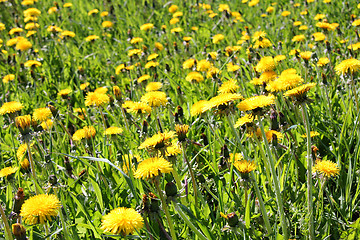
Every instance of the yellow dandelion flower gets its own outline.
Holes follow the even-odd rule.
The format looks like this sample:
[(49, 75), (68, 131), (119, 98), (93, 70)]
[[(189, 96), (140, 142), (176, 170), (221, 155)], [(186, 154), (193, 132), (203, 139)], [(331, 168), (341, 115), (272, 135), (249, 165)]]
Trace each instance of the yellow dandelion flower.
[(113, 27), (113, 23), (110, 21), (106, 21), (102, 22), (102, 27), (105, 28), (109, 28)]
[(312, 54), (312, 52), (310, 51), (306, 51), (304, 52), (300, 52), (300, 57), (305, 60), (307, 61), (311, 58)]
[(172, 142), (171, 145), (166, 148), (166, 155), (167, 157), (171, 157), (182, 153), (182, 151), (179, 145), (178, 143), (177, 145), (177, 140), (176, 140)]
[(329, 58), (325, 57), (321, 58), (320, 58), (317, 63), (317, 66), (322, 67), (326, 65), (330, 62)]
[(149, 61), (150, 61), (157, 58), (159, 55), (157, 53), (153, 53), (149, 55), (147, 59)]
[(30, 43), (27, 39), (22, 39), (18, 41), (16, 45), (16, 48), (17, 50), (26, 51), (32, 47), (31, 41)]
[(39, 109), (35, 109), (33, 114), (33, 118), (38, 121), (45, 121), (51, 117), (52, 115), (52, 113), (50, 109), (48, 108), (37, 108)]
[(130, 41), (131, 44), (136, 44), (142, 42), (143, 42), (143, 38), (139, 37), (134, 37), (136, 38), (132, 38)]
[(141, 101), (146, 103), (151, 107), (155, 107), (164, 106), (166, 105), (168, 101), (166, 95), (166, 93), (159, 91), (152, 91), (154, 92), (149, 92), (144, 95), (141, 97)]
[(65, 30), (66, 31), (62, 31), (60, 35), (62, 37), (69, 37), (74, 38), (75, 37), (75, 33), (74, 32)]
[[(13, 81), (15, 79), (15, 75), (13, 74), (9, 74), (5, 76), (2, 78), (3, 83), (8, 83), (9, 81)], [(1, 113), (1, 109), (0, 111)]]
[(255, 96), (244, 100), (237, 105), (240, 111), (245, 111), (256, 110), (256, 109), (265, 107), (271, 105), (275, 103), (275, 96), (271, 95), (265, 96), (266, 95), (261, 95), (259, 96)]
[(172, 164), (163, 158), (161, 157), (153, 157), (155, 158), (150, 158), (146, 159), (140, 163), (139, 164), (137, 169), (133, 176), (136, 178), (149, 179), (155, 177), (159, 175), (159, 173), (168, 173), (172, 171), (173, 171)]
[(156, 67), (160, 64), (158, 62), (150, 61), (151, 62), (147, 62), (145, 65), (145, 69), (147, 69), (152, 67)]
[(17, 167), (7, 167), (0, 170), (0, 178), (6, 177), (10, 176), (15, 173), (18, 169)]
[(300, 83), (301, 83), (305, 80), (298, 75), (293, 73), (284, 74), (282, 73), (277, 79), (269, 83), (266, 87), (267, 90), (273, 92), (274, 92), (291, 89)]
[(99, 13), (99, 10), (98, 9), (94, 9), (88, 12), (88, 16), (89, 16)]
[(124, 236), (128, 235), (140, 230), (144, 225), (144, 221), (140, 214), (135, 210), (131, 208), (120, 207), (113, 210), (102, 218), (101, 229), (105, 232), (109, 232), (113, 234), (120, 234)]
[(73, 6), (73, 4), (71, 3), (66, 3), (62, 6), (65, 8), (69, 8)]
[(179, 22), (181, 20), (178, 18), (173, 18), (169, 21), (170, 25), (173, 25)]
[(272, 44), (269, 39), (265, 38), (261, 39), (263, 40), (258, 40), (255, 42), (253, 47), (256, 49), (261, 48), (267, 48), (271, 46), (272, 46)]
[(221, 94), (212, 98), (205, 104), (204, 109), (206, 111), (211, 109), (215, 107), (217, 107), (221, 110), (225, 110), (228, 105), (229, 104), (236, 100), (244, 98), (240, 95), (242, 94), (227, 93), (223, 93), (225, 94)]
[(143, 75), (137, 79), (137, 82), (140, 83), (147, 80), (151, 78), (150, 75), (146, 74), (144, 75)]
[(91, 35), (85, 38), (86, 43), (87, 42), (91, 42), (96, 40), (100, 38), (99, 36), (95, 35)]
[(186, 137), (186, 133), (187, 134), (189, 129), (189, 125), (184, 124), (182, 125), (176, 124), (175, 127), (176, 133), (178, 137), (178, 140), (181, 142), (185, 141)]
[(51, 194), (50, 195), (44, 194), (38, 194), (40, 195), (33, 196), (28, 199), (24, 203), (21, 208), (20, 216), (22, 216), (22, 220), (27, 224), (33, 225), (34, 224), (43, 224), (47, 221), (51, 221), (53, 217), (57, 216), (59, 210), (61, 206), (60, 202), (56, 196)]
[(24, 30), (21, 28), (13, 28), (9, 31), (9, 35), (12, 35), (23, 32)]
[(30, 17), (28, 16), (36, 17), (41, 15), (41, 11), (36, 8), (29, 8), (25, 10), (24, 9), (23, 13), (25, 17)]
[[(315, 131), (310, 131), (310, 136), (311, 138), (314, 137), (321, 135), (317, 132)], [(306, 134), (302, 134), (301, 137), (305, 138), (308, 136)]]
[(286, 59), (286, 56), (284, 55), (278, 55), (274, 57), (274, 61), (276, 62), (280, 62)]
[(236, 80), (232, 79), (228, 80), (230, 81), (223, 82), (221, 86), (219, 87), (218, 92), (219, 94), (232, 93), (236, 93), (237, 89), (240, 88), (237, 83)]
[(151, 107), (145, 103), (143, 102), (137, 102), (127, 101), (121, 106), (127, 110), (127, 112), (128, 112), (136, 114), (141, 114), (150, 113), (151, 111)]
[(83, 90), (84, 90), (91, 84), (87, 82), (86, 83), (80, 84), (80, 89)]
[(213, 42), (215, 44), (216, 44), (225, 39), (225, 36), (222, 34), (218, 34), (214, 36), (213, 37), (212, 43)]
[(162, 133), (160, 132), (156, 134), (151, 137), (146, 139), (138, 148), (141, 149), (147, 148), (152, 149), (160, 149), (169, 145), (169, 140), (175, 136), (175, 132), (173, 131), (166, 131)]
[(273, 138), (273, 136), (276, 136), (278, 140), (279, 139), (283, 139), (283, 134), (277, 131), (273, 130), (268, 130), (270, 131), (266, 131), (265, 134), (266, 138), (268, 142), (271, 142)]
[(33, 60), (29, 60), (25, 62), (24, 65), (26, 67), (31, 67), (29, 68), (34, 67), (38, 67), (42, 65), (39, 61)]
[(241, 67), (238, 65), (236, 65), (231, 62), (230, 61), (227, 65), (227, 70), (230, 72), (234, 72), (240, 69)]
[(301, 25), (299, 28), (299, 30), (307, 30), (308, 28), (309, 27), (305, 25)]
[(241, 126), (249, 123), (253, 123), (254, 119), (254, 116), (251, 114), (246, 114), (246, 115), (238, 119), (235, 124), (234, 127), (237, 128)]
[(171, 13), (174, 13), (178, 10), (178, 6), (173, 4), (169, 7), (168, 11)]
[(145, 90), (148, 92), (157, 91), (162, 88), (162, 84), (163, 85), (161, 82), (151, 82), (149, 83), (148, 83)]
[(101, 18), (102, 17), (105, 17), (109, 15), (109, 12), (108, 11), (104, 11), (100, 13)]
[(316, 83), (309, 83), (305, 84), (287, 91), (284, 94), (284, 96), (291, 97), (295, 98), (299, 100), (305, 100), (304, 98), (307, 92), (311, 89), (316, 86)]
[(33, 30), (38, 28), (41, 26), (37, 23), (31, 22), (32, 23), (28, 23), (25, 25), (25, 29), (28, 30)]
[(122, 128), (118, 127), (110, 127), (106, 129), (104, 133), (104, 135), (117, 135), (122, 134), (123, 130)]
[(195, 63), (195, 59), (189, 59), (185, 61), (182, 66), (183, 66), (184, 69), (189, 69), (193, 67)]
[(360, 60), (355, 59), (351, 58), (352, 59), (348, 59), (344, 60), (339, 64), (335, 67), (335, 70), (338, 75), (342, 75), (350, 73), (351, 74), (355, 73), (356, 72), (360, 69)]
[(198, 82), (198, 83), (203, 81), (204, 79), (204, 78), (201, 73), (197, 72), (191, 72), (186, 76), (185, 80), (189, 82)]
[(351, 50), (356, 51), (360, 48), (360, 42), (359, 42), (352, 44), (347, 47), (347, 48)]
[(72, 94), (72, 90), (68, 88), (66, 89), (60, 90), (57, 95), (61, 97), (65, 97), (68, 96), (71, 92)]
[(23, 116), (19, 116), (15, 118), (15, 124), (17, 128), (22, 128), (20, 129), (25, 130), (29, 128), (31, 124), (31, 115), (25, 115)]
[(40, 124), (41, 126), (44, 130), (48, 130), (52, 128), (53, 124), (53, 121), (50, 119), (46, 119), (48, 120), (44, 121)]
[(314, 20), (320, 20), (325, 18), (327, 16), (324, 14), (316, 14), (314, 18)]
[(19, 102), (13, 101), (11, 102), (5, 102), (0, 109), (0, 115), (9, 114), (17, 112), (24, 108), (24, 106)]
[(216, 60), (218, 55), (218, 53), (216, 52), (209, 52), (210, 57), (214, 60)]
[(154, 46), (156, 46), (154, 47), (160, 51), (161, 51), (165, 48), (164, 47), (161, 43), (157, 42), (155, 42)]
[(238, 160), (233, 162), (234, 166), (240, 173), (245, 174), (249, 173), (255, 170), (256, 168), (256, 164), (251, 161), (243, 160)]
[(198, 61), (197, 64), (197, 71), (206, 71), (211, 67), (211, 63), (205, 59)]
[(192, 105), (191, 110), (190, 109), (191, 116), (195, 116), (199, 115), (203, 113), (207, 110), (207, 107), (208, 101), (204, 100), (201, 100), (197, 102)]
[(292, 40), (294, 42), (301, 42), (305, 41), (306, 37), (305, 39), (305, 35), (297, 35), (293, 37)]
[(185, 36), (184, 38), (183, 36), (183, 40), (186, 42), (190, 42), (188, 41), (192, 40), (192, 37), (189, 37)]
[(331, 161), (327, 160), (321, 160), (317, 161), (313, 169), (313, 170), (326, 177), (330, 177), (339, 175), (340, 171), (340, 170), (337, 164)]
[(55, 7), (50, 7), (48, 10), (48, 14), (58, 13), (56, 12), (58, 11), (57, 7), (53, 6)]
[(317, 32), (311, 35), (313, 36), (315, 41), (324, 41), (326, 39), (326, 35), (321, 32)]
[(100, 106), (108, 104), (110, 101), (110, 99), (108, 95), (104, 93), (101, 93), (89, 92), (86, 97), (85, 100), (85, 106)]
[(154, 29), (154, 24), (150, 23), (145, 23), (147, 24), (143, 24), (140, 28), (140, 30), (144, 31), (151, 30), (153, 27)]
[(273, 58), (268, 56), (269, 57), (262, 57), (258, 64), (257, 63), (256, 68), (255, 66), (257, 72), (264, 72), (273, 70), (276, 66), (276, 63)]
[(283, 11), (281, 14), (281, 16), (285, 17), (290, 15), (292, 13), (289, 11)]

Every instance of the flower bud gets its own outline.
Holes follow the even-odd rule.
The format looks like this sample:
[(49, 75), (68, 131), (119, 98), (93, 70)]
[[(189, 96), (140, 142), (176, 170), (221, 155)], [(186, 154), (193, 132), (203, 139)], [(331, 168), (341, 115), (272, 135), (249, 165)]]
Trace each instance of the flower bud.
[(26, 230), (23, 225), (20, 224), (20, 223), (16, 223), (12, 225), (12, 231), (16, 239), (17, 240), (26, 240)]
[(167, 197), (173, 197), (177, 195), (177, 187), (175, 183), (173, 182), (168, 182), (165, 187), (165, 192)]

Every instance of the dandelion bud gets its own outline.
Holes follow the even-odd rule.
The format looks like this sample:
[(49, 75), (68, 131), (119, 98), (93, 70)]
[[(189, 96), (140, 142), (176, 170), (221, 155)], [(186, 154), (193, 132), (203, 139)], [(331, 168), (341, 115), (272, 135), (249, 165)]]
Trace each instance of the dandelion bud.
[(325, 42), (327, 51), (329, 51), (330, 53), (331, 49), (330, 42), (326, 40)]
[(227, 220), (230, 227), (236, 227), (238, 225), (239, 221), (239, 219), (237, 215), (235, 214), (237, 213), (232, 212), (234, 213), (229, 213), (227, 216)]
[(279, 117), (281, 126), (286, 126), (287, 124), (285, 116), (282, 112), (277, 113), (279, 114)]
[(173, 44), (175, 51), (178, 51), (178, 47), (176, 42), (173, 42)]
[(113, 86), (113, 93), (117, 101), (118, 99), (118, 101), (121, 100), (121, 96), (122, 96), (120, 88), (117, 86)]
[(176, 132), (178, 136), (178, 140), (181, 142), (185, 141), (187, 137), (186, 136), (187, 133), (189, 128), (189, 125), (183, 124), (185, 125), (181, 125), (177, 124), (175, 127)]
[(24, 135), (28, 134), (30, 131), (31, 120), (31, 116), (30, 115), (26, 115), (24, 116), (19, 116), (15, 118), (15, 123), (16, 127), (20, 130), (21, 134)]
[(17, 240), (24, 240), (28, 239), (26, 237), (26, 228), (25, 230), (24, 226), (19, 223), (16, 223), (12, 225), (12, 232), (16, 239)]
[(175, 183), (173, 182), (168, 182), (165, 187), (166, 196), (169, 197), (173, 197), (177, 195), (177, 187)]
[(24, 196), (23, 189), (21, 188), (19, 188), (14, 198), (14, 204), (13, 209), (12, 211), (17, 214), (20, 214), (20, 211), (22, 206), (24, 202)]
[(314, 144), (311, 148), (313, 155), (314, 156), (316, 157), (317, 155), (317, 153), (319, 150)]
[(322, 76), (322, 80), (323, 84), (325, 84), (326, 86), (327, 82), (327, 78), (326, 74), (322, 73), (321, 76)]
[(154, 194), (150, 192), (148, 195), (150, 199), (150, 211), (153, 212), (158, 212), (160, 209), (160, 201), (155, 194)]
[(177, 112), (179, 115), (179, 117), (183, 117), (183, 108), (181, 106), (177, 106)]
[(176, 111), (176, 113), (174, 113), (175, 121), (177, 123), (181, 122), (179, 120), (179, 115)]
[(203, 144), (206, 146), (209, 144), (207, 136), (203, 133), (201, 133), (201, 137), (203, 141)]
[(148, 123), (145, 119), (143, 122), (143, 127), (142, 131), (143, 133), (147, 133), (148, 131)]
[(270, 115), (271, 125), (271, 130), (275, 130), (278, 131), (279, 129), (278, 115), (276, 111), (272, 110)]
[(57, 179), (55, 175), (50, 175), (49, 178), (49, 182), (51, 186), (53, 186), (57, 185), (58, 181), (57, 183)]

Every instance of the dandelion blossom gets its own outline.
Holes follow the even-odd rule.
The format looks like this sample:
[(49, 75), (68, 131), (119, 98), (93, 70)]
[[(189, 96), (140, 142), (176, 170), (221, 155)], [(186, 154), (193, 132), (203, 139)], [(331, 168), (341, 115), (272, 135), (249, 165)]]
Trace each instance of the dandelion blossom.
[(264, 96), (266, 95), (261, 95), (259, 96), (255, 96), (244, 100), (237, 105), (240, 111), (245, 111), (256, 110), (256, 109), (265, 107), (271, 105), (275, 103), (275, 96), (273, 95)]
[(141, 101), (146, 103), (151, 107), (155, 107), (164, 106), (166, 105), (168, 101), (166, 95), (166, 93), (159, 91), (152, 91), (154, 92), (149, 92), (144, 95), (141, 97)]
[(24, 108), (24, 106), (19, 102), (13, 101), (11, 102), (5, 102), (0, 109), (0, 115), (9, 114), (17, 112)]
[(140, 214), (135, 210), (131, 208), (120, 207), (120, 208), (113, 209), (113, 210), (102, 218), (102, 220), (101, 229), (105, 232), (109, 232), (113, 234), (120, 234), (124, 236), (131, 234), (138, 230), (139, 230), (143, 227), (144, 223), (144, 221)]
[(22, 216), (23, 221), (27, 224), (33, 225), (34, 224), (39, 224), (39, 223), (43, 224), (47, 221), (51, 221), (53, 217), (57, 216), (59, 210), (61, 206), (60, 202), (55, 195), (40, 194), (32, 197), (25, 201), (21, 208), (20, 216)]
[(140, 163), (139, 164), (137, 169), (134, 175), (135, 178), (148, 179), (155, 177), (159, 175), (159, 173), (168, 173), (172, 171), (173, 171), (172, 164), (163, 158), (161, 157), (153, 157), (155, 158), (150, 158), (146, 159)]
[(41, 121), (46, 121), (48, 119), (52, 116), (52, 113), (50, 109), (48, 108), (39, 108), (34, 110), (33, 117), (34, 119), (43, 122)]
[(0, 178), (3, 177), (7, 177), (13, 174), (17, 171), (18, 168), (14, 167), (7, 167), (0, 170)]
[(313, 169), (317, 172), (325, 176), (326, 177), (330, 177), (339, 175), (340, 170), (337, 164), (331, 161), (327, 160), (321, 160), (317, 161)]
[(335, 67), (335, 70), (338, 75), (343, 75), (349, 73), (353, 74), (354, 73), (358, 71), (359, 71), (360, 67), (360, 60), (355, 59), (351, 58), (352, 59), (348, 59), (344, 60), (339, 64)]

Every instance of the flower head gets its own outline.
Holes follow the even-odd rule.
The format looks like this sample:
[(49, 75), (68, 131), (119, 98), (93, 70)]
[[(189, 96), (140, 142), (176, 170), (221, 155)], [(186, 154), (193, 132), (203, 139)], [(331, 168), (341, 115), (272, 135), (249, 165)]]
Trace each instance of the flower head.
[(95, 35), (91, 35), (87, 37), (86, 36), (85, 41), (90, 42), (94, 41), (100, 38), (99, 36)]
[(242, 160), (237, 160), (233, 162), (235, 167), (240, 173), (245, 174), (249, 173), (254, 170), (256, 169), (256, 163), (255, 165), (252, 161)]
[(160, 82), (152, 82), (148, 83), (145, 90), (148, 92), (158, 91), (160, 88), (161, 90), (161, 88), (163, 84)]
[(131, 234), (136, 231), (141, 229), (144, 225), (144, 221), (140, 214), (135, 210), (131, 208), (120, 207), (120, 208), (113, 209), (112, 211), (103, 217), (102, 221), (101, 228), (105, 232), (109, 232), (113, 234), (120, 234), (124, 236)]
[(104, 133), (104, 135), (117, 135), (122, 133), (123, 131), (123, 129), (119, 127), (110, 127), (106, 129)]
[(348, 73), (352, 74), (360, 70), (360, 60), (355, 59), (351, 58), (352, 59), (348, 59), (344, 60), (339, 64), (335, 67), (335, 70), (338, 75), (343, 75)]
[(303, 82), (304, 81), (303, 78), (295, 73), (290, 72), (285, 73), (283, 72), (277, 79), (267, 85), (266, 90), (273, 92), (275, 92), (290, 89)]
[(204, 79), (204, 78), (201, 73), (197, 72), (190, 72), (186, 77), (186, 81), (193, 82), (198, 82), (198, 83), (203, 81)]
[(205, 100), (201, 100), (197, 102), (192, 105), (191, 110), (190, 109), (191, 116), (196, 116), (203, 113), (207, 110), (207, 107), (206, 107), (208, 103), (209, 102)]
[(221, 86), (219, 87), (218, 92), (219, 94), (232, 93), (236, 93), (236, 92), (239, 87), (236, 81), (237, 80), (231, 79), (229, 81), (223, 82)]
[(317, 63), (317, 66), (322, 67), (329, 63), (330, 62), (329, 58), (325, 57), (324, 58), (320, 58)]
[(147, 24), (143, 24), (140, 28), (140, 30), (146, 31), (152, 29), (154, 26), (154, 24), (150, 23), (145, 23)]
[(339, 175), (340, 170), (337, 164), (331, 161), (327, 160), (318, 160), (315, 165), (313, 169), (315, 171), (325, 176), (326, 177), (336, 176)]
[(5, 102), (0, 109), (0, 115), (9, 114), (14, 113), (20, 111), (24, 106), (19, 102), (13, 101), (11, 102)]
[(254, 120), (254, 116), (251, 114), (246, 114), (246, 115), (238, 119), (235, 124), (234, 127), (237, 128), (245, 124), (252, 123)]
[(184, 124), (182, 125), (177, 124), (176, 123), (175, 128), (179, 141), (181, 142), (186, 140), (186, 135), (189, 129), (189, 125)]
[(275, 96), (273, 95), (264, 96), (266, 95), (261, 95), (259, 96), (255, 96), (244, 100), (237, 105), (240, 111), (247, 111), (254, 110), (268, 106), (275, 103)]
[(197, 71), (206, 71), (210, 68), (211, 64), (210, 62), (205, 59), (198, 61), (197, 64)]
[(316, 83), (308, 83), (306, 84), (305, 84), (287, 91), (284, 94), (284, 96), (295, 98), (297, 102), (302, 102), (306, 100), (306, 93), (311, 89), (316, 86)]
[(86, 97), (85, 102), (85, 106), (100, 106), (105, 105), (110, 102), (110, 99), (108, 95), (104, 93), (89, 92)]
[(213, 37), (212, 43), (213, 42), (215, 44), (216, 44), (223, 40), (225, 37), (223, 34), (218, 34), (214, 36)]
[(37, 108), (39, 109), (35, 109), (33, 114), (33, 118), (36, 120), (41, 121), (41, 122), (46, 120), (50, 118), (52, 115), (52, 113), (50, 109), (48, 108)]
[(159, 132), (151, 137), (146, 139), (138, 148), (141, 149), (147, 148), (151, 150), (153, 149), (157, 149), (156, 150), (164, 148), (164, 147), (169, 145), (169, 140), (175, 136), (175, 132), (173, 131), (166, 131), (164, 132)]
[(184, 69), (189, 69), (193, 67), (195, 63), (195, 59), (189, 58), (191, 59), (186, 60), (183, 64), (184, 65), (182, 65)]
[(268, 57), (265, 57), (261, 58), (260, 62), (256, 65), (256, 71), (259, 72), (263, 72), (270, 71), (274, 69), (276, 65), (276, 63), (272, 57), (266, 56)]
[(23, 130), (27, 130), (30, 127), (31, 123), (31, 115), (26, 115), (24, 116), (19, 116), (15, 118), (15, 124), (19, 129), (25, 131)]
[(137, 169), (133, 176), (136, 178), (149, 179), (155, 177), (159, 175), (159, 173), (168, 173), (172, 171), (173, 171), (172, 164), (163, 158), (161, 157), (153, 157), (155, 158), (150, 158), (146, 159), (140, 163), (139, 164)]
[(23, 64), (25, 65), (23, 66), (28, 67), (34, 67), (32, 66), (37, 67), (42, 65), (41, 62), (34, 60), (29, 60)]
[(74, 141), (78, 141), (84, 139), (90, 139), (94, 137), (95, 137), (96, 131), (96, 129), (92, 126), (86, 126), (82, 129), (80, 129), (76, 131), (73, 135), (73, 139)]
[(0, 178), (3, 177), (7, 177), (15, 173), (18, 169), (17, 167), (7, 167), (0, 170)]
[(207, 103), (205, 107), (205, 110), (207, 110), (217, 107), (221, 110), (225, 110), (228, 105), (229, 104), (236, 100), (244, 98), (240, 95), (242, 94), (228, 93), (223, 93), (225, 94), (221, 94), (210, 99)]
[(128, 112), (136, 114), (141, 114), (150, 113), (151, 111), (151, 107), (145, 103), (143, 102), (137, 102), (127, 101), (121, 106), (127, 110), (127, 112)]
[(141, 97), (141, 101), (146, 103), (151, 107), (157, 107), (166, 105), (168, 101), (166, 95), (166, 93), (159, 91), (152, 91), (154, 92), (149, 92), (144, 95)]

